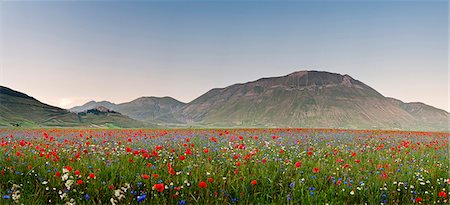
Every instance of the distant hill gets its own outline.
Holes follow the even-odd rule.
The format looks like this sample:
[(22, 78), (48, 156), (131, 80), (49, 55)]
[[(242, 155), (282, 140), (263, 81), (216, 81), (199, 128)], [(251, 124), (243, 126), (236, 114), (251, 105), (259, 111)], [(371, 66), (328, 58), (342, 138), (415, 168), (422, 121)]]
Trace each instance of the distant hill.
[(176, 112), (178, 110), (186, 104), (170, 97), (141, 97), (132, 101), (124, 103), (119, 104), (115, 104), (107, 101), (95, 102), (97, 101), (91, 101), (81, 106), (77, 106), (70, 109), (70, 111), (75, 112), (80, 112), (95, 108), (101, 106), (110, 109), (128, 116), (134, 119), (147, 122), (170, 123), (182, 123), (173, 117), (172, 113)]
[(189, 103), (174, 114), (178, 120), (188, 124), (203, 126), (269, 127), (316, 127), (362, 129), (390, 129), (413, 130), (437, 130), (444, 131), (448, 130), (449, 113), (445, 111), (420, 103), (405, 103), (391, 98), (387, 98), (369, 86), (349, 76), (326, 72), (312, 71), (300, 71), (282, 77), (264, 78), (252, 82), (237, 84), (224, 88), (213, 89)]
[(106, 101), (102, 101), (98, 102), (94, 101), (90, 101), (85, 104), (81, 106), (76, 106), (72, 108), (68, 109), (72, 112), (76, 112), (76, 113), (85, 111), (91, 109), (93, 109), (97, 107), (102, 106), (109, 109), (114, 110), (116, 104)]
[(173, 114), (183, 107), (186, 104), (170, 97), (141, 97), (130, 102), (117, 105), (116, 111), (120, 112), (134, 119), (145, 121), (163, 123), (182, 123), (172, 116)]
[(106, 110), (99, 110), (100, 113), (86, 113), (85, 115), (79, 115), (64, 109), (45, 104), (25, 94), (0, 85), (0, 126), (7, 126), (30, 127), (38, 126), (55, 127), (138, 127), (151, 126), (150, 124), (146, 124), (132, 119), (119, 113), (107, 113), (103, 115), (98, 115)]
[(70, 110), (79, 112), (102, 106), (128, 116), (134, 119), (149, 123), (155, 123), (162, 126), (189, 127), (300, 127), (361, 129), (417, 130), (432, 131), (449, 131), (449, 112), (421, 103), (405, 103), (397, 99), (385, 97), (374, 89), (348, 75), (319, 71), (298, 71), (285, 76), (264, 78), (251, 82), (236, 84), (223, 88), (215, 88), (188, 103), (183, 103), (169, 97), (160, 98), (154, 97), (142, 97), (127, 103), (115, 104), (106, 101), (98, 102), (90, 102), (82, 106)]

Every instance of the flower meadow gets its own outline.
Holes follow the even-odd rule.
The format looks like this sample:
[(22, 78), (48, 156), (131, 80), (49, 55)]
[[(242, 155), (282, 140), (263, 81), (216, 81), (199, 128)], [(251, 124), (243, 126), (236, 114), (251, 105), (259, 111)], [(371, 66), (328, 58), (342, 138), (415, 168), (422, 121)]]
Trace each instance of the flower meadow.
[(2, 129), (0, 133), (0, 204), (211, 204), (440, 204), (449, 204), (450, 176), (449, 133), (320, 129), (192, 129), (155, 130), (75, 129)]

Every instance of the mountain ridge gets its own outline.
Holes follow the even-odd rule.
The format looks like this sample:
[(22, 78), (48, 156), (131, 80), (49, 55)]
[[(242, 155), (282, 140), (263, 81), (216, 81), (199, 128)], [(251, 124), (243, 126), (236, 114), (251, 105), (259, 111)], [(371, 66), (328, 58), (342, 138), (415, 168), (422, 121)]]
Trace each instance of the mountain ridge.
[[(81, 106), (76, 106), (70, 110), (76, 112), (84, 111), (101, 106), (105, 108), (122, 114), (135, 120), (167, 127), (297, 127), (356, 129), (422, 130), (448, 131), (449, 112), (418, 102), (407, 103), (391, 97), (386, 97), (371, 87), (347, 74), (341, 74), (322, 71), (307, 70), (294, 72), (287, 75), (275, 77), (266, 77), (244, 83), (237, 83), (221, 88), (213, 88), (188, 103), (184, 103), (168, 96), (164, 97), (140, 97), (128, 102), (117, 104), (106, 101), (90, 101)], [(6, 110), (5, 114), (12, 114)], [(0, 110), (4, 106), (0, 104)]]
[(0, 126), (29, 127), (92, 127), (145, 127), (144, 123), (136, 121), (126, 116), (117, 113), (113, 113), (100, 117), (94, 114), (88, 113), (82, 116), (61, 108), (45, 104), (32, 97), (18, 91), (13, 90), (4, 86), (0, 86)]

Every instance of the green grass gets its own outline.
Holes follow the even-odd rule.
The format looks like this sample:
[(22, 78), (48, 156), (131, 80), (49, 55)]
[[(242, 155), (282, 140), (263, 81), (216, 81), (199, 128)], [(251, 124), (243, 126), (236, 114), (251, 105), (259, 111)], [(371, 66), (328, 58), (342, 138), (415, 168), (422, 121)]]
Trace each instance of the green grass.
[[(450, 184), (448, 139), (450, 135), (446, 133), (421, 133), (382, 131), (320, 130), (305, 129), (299, 130), (275, 129), (187, 130), (148, 130), (96, 129), (88, 130), (66, 129), (43, 129), (35, 130), (12, 129), (1, 131), (0, 164), (0, 196), (10, 196), (13, 184), (19, 185), (21, 194), (18, 203), (31, 204), (65, 203), (72, 199), (78, 204), (110, 204), (111, 198), (117, 199), (114, 192), (129, 183), (130, 187), (123, 193), (125, 197), (117, 202), (121, 204), (138, 204), (137, 197), (146, 194), (143, 204), (234, 204), (371, 204), (411, 204), (420, 196), (425, 204), (439, 203), (448, 204), (448, 198), (438, 196), (441, 191), (448, 194)], [(74, 169), (68, 174), (75, 182), (68, 191), (61, 176), (55, 177), (56, 172), (63, 174), (63, 166), (70, 166)], [(161, 193), (151, 188), (159, 182), (167, 186)], [(0, 198), (0, 203), (13, 203), (12, 199)], [(155, 150), (159, 156), (145, 156), (143, 149), (151, 155)], [(168, 163), (172, 166), (176, 174), (169, 174)], [(199, 188), (200, 181), (206, 182), (207, 188)], [(95, 173), (96, 179), (88, 179), (90, 173)], [(191, 148), (192, 154), (186, 154), (186, 147)], [(150, 175), (150, 179), (143, 179), (142, 174)], [(81, 177), (75, 176), (75, 169), (81, 173)], [(313, 168), (319, 168), (319, 173), (313, 173)], [(83, 184), (77, 185), (76, 180), (83, 180)], [(295, 162), (302, 162), (300, 167), (295, 166)], [(257, 185), (251, 185), (253, 180), (257, 181)], [(186, 156), (182, 162), (179, 156)], [(61, 197), (65, 191), (67, 197)], [(214, 179), (209, 183), (208, 178)]]

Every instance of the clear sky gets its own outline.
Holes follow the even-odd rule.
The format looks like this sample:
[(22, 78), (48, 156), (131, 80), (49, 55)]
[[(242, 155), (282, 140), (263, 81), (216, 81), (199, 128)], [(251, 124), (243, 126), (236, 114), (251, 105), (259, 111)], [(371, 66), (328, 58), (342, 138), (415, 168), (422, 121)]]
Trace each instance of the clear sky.
[(386, 96), (396, 98), (406, 102), (420, 101), (449, 111), (448, 36), (449, 1), (365, 1), (361, 2), (347, 1), (190, 1), (84, 1), (80, 2), (36, 1), (0, 1), (0, 84), (26, 93), (46, 103), (67, 108), (93, 100), (106, 100), (117, 103), (130, 101), (141, 96), (171, 96), (181, 101), (188, 102), (213, 88), (255, 80), (262, 77), (280, 76), (301, 70), (321, 70), (349, 75), (369, 85)]

